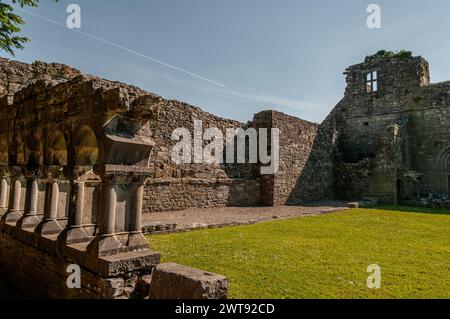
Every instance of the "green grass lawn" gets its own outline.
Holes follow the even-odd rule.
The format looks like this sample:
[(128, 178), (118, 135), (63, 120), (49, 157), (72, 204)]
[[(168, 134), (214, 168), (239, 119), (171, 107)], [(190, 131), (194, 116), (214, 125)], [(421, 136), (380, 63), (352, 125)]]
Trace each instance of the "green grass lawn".
[[(220, 229), (202, 230), (187, 233), (149, 236), (151, 247), (162, 253), (162, 261), (179, 263), (228, 276), (230, 298), (424, 298), (450, 298), (450, 213), (445, 210), (421, 210), (427, 213), (419, 213), (417, 209), (384, 207), (379, 209), (354, 209), (322, 216), (298, 218), (274, 222)], [(367, 288), (367, 266), (376, 263), (382, 268), (382, 289), (375, 290)]]

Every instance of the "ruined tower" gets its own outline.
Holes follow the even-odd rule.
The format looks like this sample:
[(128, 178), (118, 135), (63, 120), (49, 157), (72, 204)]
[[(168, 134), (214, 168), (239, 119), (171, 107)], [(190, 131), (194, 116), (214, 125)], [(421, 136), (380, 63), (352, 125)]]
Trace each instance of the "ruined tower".
[(353, 65), (346, 70), (347, 84), (344, 98), (332, 113), (339, 136), (335, 166), (337, 197), (345, 199), (358, 200), (365, 196), (376, 197), (383, 202), (392, 204), (431, 193), (438, 197), (449, 193), (448, 152), (450, 145), (450, 129), (448, 125), (450, 118), (449, 90), (450, 82), (430, 84), (429, 64), (424, 58), (412, 56), (409, 52), (396, 53), (382, 51), (365, 59), (364, 63)]

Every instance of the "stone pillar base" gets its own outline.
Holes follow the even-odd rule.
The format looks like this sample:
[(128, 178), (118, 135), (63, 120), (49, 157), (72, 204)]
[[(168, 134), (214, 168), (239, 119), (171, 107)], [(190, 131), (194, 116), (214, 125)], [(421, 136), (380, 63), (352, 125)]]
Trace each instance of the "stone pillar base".
[(147, 249), (149, 248), (149, 244), (142, 232), (137, 232), (135, 233), (130, 233), (128, 239), (127, 250), (142, 250)]
[(0, 208), (0, 219), (5, 213), (6, 215), (7, 209), (8, 208)]
[(3, 215), (1, 219), (2, 223), (17, 223), (23, 216), (23, 212), (21, 211), (9, 210)]
[(89, 245), (87, 249), (88, 253), (95, 256), (101, 257), (113, 255), (124, 251), (124, 247), (120, 242), (115, 235), (98, 235)]
[[(142, 281), (150, 275), (152, 270), (160, 261), (159, 254), (150, 250), (126, 253), (105, 257), (86, 255), (86, 245), (68, 245), (62, 252), (59, 248), (59, 244), (54, 237), (41, 237), (27, 230), (18, 230), (12, 225), (0, 225), (0, 274), (7, 280), (27, 298), (84, 299), (116, 299), (135, 298), (139, 299), (149, 297), (143, 292)], [(67, 280), (70, 273), (66, 272), (69, 266), (74, 264), (80, 266), (81, 284), (81, 289), (72, 289), (67, 286)], [(35, 264), (34, 260), (40, 261)]]
[(21, 228), (22, 229), (29, 228), (33, 228), (37, 226), (41, 221), (41, 219), (36, 215), (23, 215), (21, 219), (17, 221), (17, 227)]
[(71, 244), (89, 242), (92, 238), (92, 236), (88, 234), (82, 226), (72, 226), (74, 227), (69, 227), (64, 229), (58, 237), (58, 241), (63, 243), (67, 245), (67, 244)]
[(36, 228), (35, 233), (41, 235), (52, 235), (61, 233), (63, 231), (63, 227), (57, 222), (59, 221), (52, 219), (48, 219), (50, 220), (43, 220)]

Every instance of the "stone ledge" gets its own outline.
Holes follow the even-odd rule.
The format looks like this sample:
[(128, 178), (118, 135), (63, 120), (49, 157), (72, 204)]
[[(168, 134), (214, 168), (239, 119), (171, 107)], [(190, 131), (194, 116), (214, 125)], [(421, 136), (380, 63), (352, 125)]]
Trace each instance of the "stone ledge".
[(138, 251), (125, 253), (101, 258), (93, 258), (92, 263), (87, 257), (87, 266), (102, 276), (108, 277), (139, 270), (147, 269), (149, 270), (160, 263), (160, 254), (150, 250)]
[(128, 252), (104, 257), (99, 257), (86, 253), (88, 243), (67, 245), (64, 249), (64, 257), (67, 259), (72, 260), (76, 263), (104, 277), (110, 277), (139, 270), (149, 270), (160, 263), (160, 254), (151, 250), (145, 250)]
[(53, 235), (41, 236), (33, 232), (33, 229), (29, 229), (23, 230), (9, 224), (2, 224), (0, 230), (6, 235), (30, 247), (52, 256), (58, 257), (75, 263), (103, 277), (112, 277), (121, 274), (141, 270), (148, 270), (160, 263), (160, 254), (149, 249), (128, 252), (100, 258), (86, 253), (88, 243), (73, 244), (65, 246), (57, 241), (57, 236)]
[(226, 277), (216, 274), (196, 269), (173, 263), (159, 264), (152, 273), (152, 280), (150, 288), (150, 299), (226, 299), (228, 291), (228, 282)]

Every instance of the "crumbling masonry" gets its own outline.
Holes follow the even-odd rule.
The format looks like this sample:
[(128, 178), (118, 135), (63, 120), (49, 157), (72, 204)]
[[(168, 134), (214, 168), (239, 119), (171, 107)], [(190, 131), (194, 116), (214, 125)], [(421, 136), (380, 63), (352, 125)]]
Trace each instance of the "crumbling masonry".
[[(151, 250), (141, 231), (141, 214), (198, 207), (245, 206), (298, 204), (329, 199), (360, 200), (365, 197), (374, 197), (385, 203), (396, 204), (400, 202), (449, 206), (450, 172), (450, 82), (430, 84), (428, 63), (420, 57), (379, 53), (348, 69), (345, 96), (321, 125), (309, 122), (275, 111), (261, 112), (246, 124), (220, 118), (179, 101), (169, 101), (135, 87), (80, 74), (77, 70), (63, 65), (37, 62), (32, 65), (1, 59), (0, 64), (0, 230), (0, 269), (2, 274), (31, 296), (91, 298), (146, 297), (141, 287), (159, 262), (159, 255)], [(172, 133), (179, 126), (193, 130), (194, 120), (201, 120), (206, 128), (278, 128), (280, 132), (280, 168), (276, 175), (260, 175), (259, 164), (225, 164), (215, 165), (193, 164), (176, 165), (171, 161)], [(70, 263), (82, 267), (82, 289), (67, 289), (67, 267)], [(170, 265), (170, 272), (180, 268)], [(227, 289), (222, 285), (220, 295)]]

